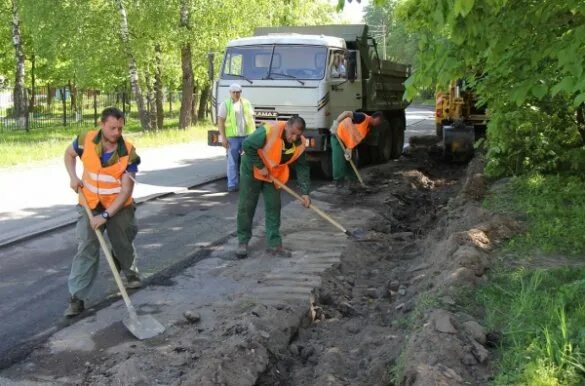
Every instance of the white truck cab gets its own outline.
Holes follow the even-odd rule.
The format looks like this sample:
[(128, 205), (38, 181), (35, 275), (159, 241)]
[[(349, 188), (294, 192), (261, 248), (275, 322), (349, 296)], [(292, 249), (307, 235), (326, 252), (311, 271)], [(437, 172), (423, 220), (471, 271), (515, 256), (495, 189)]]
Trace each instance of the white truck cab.
[[(333, 120), (344, 110), (368, 112), (364, 95), (367, 90), (364, 80), (371, 79), (370, 72), (362, 67), (368, 62), (360, 56), (360, 49), (355, 45), (348, 50), (346, 38), (324, 34), (289, 32), (276, 29), (259, 29), (256, 36), (237, 39), (232, 41), (227, 45), (218, 80), (214, 83), (212, 99), (213, 116), (216, 120), (217, 108), (220, 103), (229, 97), (228, 88), (233, 82), (242, 86), (242, 97), (248, 99), (254, 105), (256, 124), (268, 122), (287, 120), (293, 115), (299, 115), (305, 120), (307, 125), (305, 133), (310, 145), (307, 150), (310, 160), (319, 162), (326, 175), (330, 174), (329, 134), (328, 130)], [(306, 29), (318, 29), (322, 27), (295, 27), (300, 32)], [(349, 26), (329, 26), (341, 31)], [(399, 109), (403, 112), (404, 106), (400, 104)], [(354, 43), (358, 37), (349, 40)], [(392, 110), (392, 108), (375, 110)]]

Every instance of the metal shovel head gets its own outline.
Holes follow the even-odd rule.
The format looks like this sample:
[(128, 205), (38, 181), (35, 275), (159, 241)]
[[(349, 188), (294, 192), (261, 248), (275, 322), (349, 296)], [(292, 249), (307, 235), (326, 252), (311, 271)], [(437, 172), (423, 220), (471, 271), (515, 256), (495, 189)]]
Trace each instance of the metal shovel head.
[(350, 238), (356, 241), (366, 241), (366, 233), (365, 231), (360, 229), (357, 229), (352, 231), (346, 230), (345, 234)]
[(165, 331), (165, 327), (151, 315), (136, 315), (135, 317), (131, 316), (128, 317), (123, 320), (123, 323), (130, 332), (136, 337), (140, 340), (148, 339), (160, 334)]

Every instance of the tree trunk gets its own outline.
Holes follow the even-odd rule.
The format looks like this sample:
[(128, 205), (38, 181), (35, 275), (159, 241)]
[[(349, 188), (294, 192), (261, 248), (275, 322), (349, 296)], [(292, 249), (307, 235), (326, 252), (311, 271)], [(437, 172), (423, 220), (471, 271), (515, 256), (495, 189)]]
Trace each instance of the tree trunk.
[(197, 86), (196, 84), (193, 88), (193, 96), (191, 106), (191, 119), (192, 117), (191, 123), (195, 125), (198, 121), (197, 110), (199, 98), (199, 91)]
[(54, 95), (54, 91), (50, 84), (47, 87), (47, 108), (50, 113), (52, 105)]
[(164, 99), (162, 77), (162, 52), (160, 44), (157, 43), (155, 47), (155, 85), (154, 83), (155, 91), (156, 113), (156, 117), (157, 125), (158, 129), (162, 129), (164, 124), (164, 109), (163, 105)]
[(70, 79), (68, 83), (71, 96), (70, 107), (70, 109), (72, 113), (76, 113), (78, 111), (77, 94), (77, 88), (75, 84), (74, 84)]
[(68, 90), (64, 87), (60, 89), (61, 91), (62, 108), (63, 112), (63, 125), (66, 126), (67, 126), (67, 113), (66, 94), (66, 90)]
[(156, 106), (154, 94), (154, 90), (152, 78), (148, 69), (145, 73), (145, 78), (147, 90), (146, 93), (147, 107), (149, 123), (150, 128), (155, 130), (159, 128), (157, 126), (157, 121), (156, 116), (157, 118)]
[(28, 107), (25, 84), (25, 57), (21, 40), (20, 23), (16, 0), (12, 0), (12, 41), (15, 51), (15, 83), (13, 93), (14, 110), (13, 115), (17, 128), (25, 128), (28, 132), (28, 122), (27, 115)]
[(581, 104), (576, 110), (576, 118), (578, 127), (578, 131), (581, 137), (582, 145), (585, 145), (585, 104)]
[(199, 102), (198, 119), (201, 120), (205, 119), (207, 114), (207, 105), (209, 96), (210, 88), (210, 87), (211, 86), (207, 85), (202, 89), (201, 93), (201, 97)]
[(35, 113), (34, 112), (35, 105), (36, 85), (36, 63), (35, 56), (33, 53), (31, 56), (31, 93), (29, 101), (29, 106), (28, 110), (29, 114)]
[[(193, 93), (193, 81), (194, 77), (193, 73), (192, 62), (191, 44), (187, 42), (181, 48), (182, 80), (182, 95), (179, 126), (182, 130), (188, 127), (192, 124), (193, 113), (192, 115), (193, 108), (192, 108), (194, 96)], [(189, 18), (189, 0), (181, 0), (180, 23), (180, 27), (188, 30), (190, 29)]]
[(150, 130), (149, 120), (147, 112), (145, 108), (142, 92), (139, 82), (139, 77), (135, 59), (130, 43), (126, 10), (123, 4), (122, 0), (114, 0), (120, 15), (120, 35), (127, 58), (131, 85), (136, 98), (142, 130)]

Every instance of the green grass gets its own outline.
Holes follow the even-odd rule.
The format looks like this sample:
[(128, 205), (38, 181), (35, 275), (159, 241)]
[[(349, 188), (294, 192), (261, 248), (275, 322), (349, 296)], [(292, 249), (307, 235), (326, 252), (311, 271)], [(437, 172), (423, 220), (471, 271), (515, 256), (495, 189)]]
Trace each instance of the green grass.
[[(529, 385), (544, 386), (585, 384), (585, 269), (578, 264), (585, 256), (585, 184), (582, 178), (571, 176), (553, 176), (533, 175), (511, 179), (497, 187), (494, 194), (486, 200), (485, 205), (492, 210), (509, 215), (522, 216), (527, 222), (526, 232), (515, 237), (505, 246), (502, 255), (506, 256), (492, 272), (488, 284), (474, 293), (463, 293), (462, 299), (470, 313), (483, 310), (488, 329), (503, 332), (503, 339), (498, 354), (498, 372), (493, 382), (494, 385)], [(521, 262), (524, 258), (535, 254), (548, 256), (538, 267), (538, 259), (532, 259), (531, 266), (511, 268), (509, 264), (514, 258)], [(559, 267), (550, 256), (570, 255), (574, 267)]]
[(517, 177), (496, 189), (494, 193), (485, 201), (485, 205), (488, 209), (502, 213), (516, 213), (527, 219), (529, 230), (524, 233), (513, 238), (507, 246), (510, 251), (525, 255), (535, 252), (550, 253), (559, 253), (570, 256), (581, 256), (585, 254), (585, 181), (582, 177), (536, 174), (531, 176)]
[[(37, 161), (42, 161), (62, 156), (66, 148), (77, 134), (85, 130), (90, 130), (93, 126), (87, 126), (86, 128), (58, 127), (38, 129), (34, 129), (27, 133), (22, 130), (14, 130), (0, 131), (0, 167), (7, 167)], [(178, 120), (166, 118), (165, 123), (165, 129), (149, 132), (142, 131), (137, 121), (131, 121), (124, 127), (124, 136), (131, 140), (138, 149), (142, 148), (197, 141), (206, 142), (208, 130), (215, 128), (209, 123), (202, 123), (185, 130), (177, 130)]]
[(499, 358), (499, 371), (494, 381), (494, 385), (585, 385), (585, 269), (566, 268), (532, 270), (518, 269), (511, 271), (501, 270), (490, 283), (476, 294), (477, 302), (485, 307), (487, 327), (501, 331), (504, 337)]

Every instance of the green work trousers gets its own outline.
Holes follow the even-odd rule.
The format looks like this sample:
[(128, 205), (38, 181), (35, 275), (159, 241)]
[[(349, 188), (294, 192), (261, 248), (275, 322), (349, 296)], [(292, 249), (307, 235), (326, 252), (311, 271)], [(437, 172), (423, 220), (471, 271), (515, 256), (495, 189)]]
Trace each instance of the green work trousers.
[(339, 141), (335, 135), (331, 135), (332, 161), (333, 177), (334, 181), (338, 181), (342, 182), (346, 180), (352, 181), (356, 181), (357, 177), (351, 166), (344, 156), (344, 152), (339, 142)]
[[(86, 299), (97, 275), (100, 250), (100, 244), (95, 232), (90, 226), (89, 220), (84, 208), (77, 205), (78, 219), (76, 229), (76, 236), (78, 240), (78, 250), (73, 260), (70, 274), (68, 280), (69, 293), (79, 299)], [(107, 233), (116, 266), (128, 276), (133, 275), (138, 275), (138, 271), (135, 265), (136, 253), (133, 242), (137, 234), (137, 228), (135, 220), (135, 206), (133, 204), (123, 208), (108, 220), (103, 227)], [(93, 210), (95, 215), (102, 210)]]
[(247, 244), (252, 236), (253, 219), (260, 193), (264, 196), (265, 212), (265, 227), (267, 247), (272, 248), (279, 247), (282, 243), (282, 239), (280, 233), (280, 222), (281, 202), (280, 191), (275, 188), (274, 184), (258, 180), (254, 178), (252, 165), (248, 157), (244, 153), (242, 160), (240, 170), (240, 183), (237, 222), (237, 233), (239, 244)]

